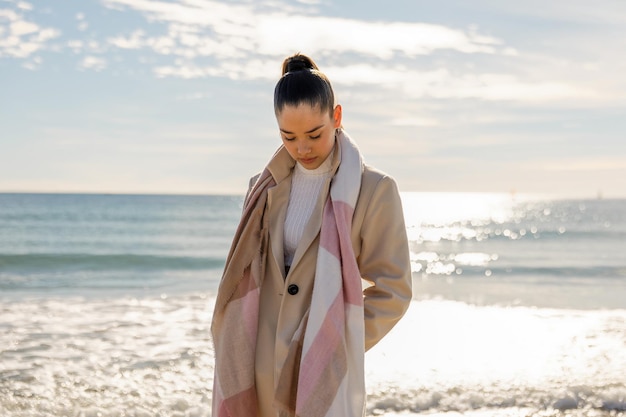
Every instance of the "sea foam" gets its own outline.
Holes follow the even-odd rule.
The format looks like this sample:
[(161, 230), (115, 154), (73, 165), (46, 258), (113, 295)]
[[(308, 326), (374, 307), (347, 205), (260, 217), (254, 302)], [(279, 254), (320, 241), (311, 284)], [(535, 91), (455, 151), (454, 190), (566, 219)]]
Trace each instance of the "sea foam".
[[(626, 411), (626, 386), (623, 379), (626, 366), (626, 310), (591, 311), (485, 306), (442, 300), (413, 301), (407, 314), (385, 339), (366, 354), (366, 375), (368, 394), (368, 415), (459, 413), (492, 412), (494, 416), (526, 410), (526, 415), (566, 412), (570, 415), (587, 410), (598, 416), (607, 416)], [(70, 298), (3, 300), (0, 312), (0, 416), (51, 416), (209, 416), (214, 360), (210, 332), (213, 298), (207, 294), (163, 295), (154, 297), (96, 299)]]

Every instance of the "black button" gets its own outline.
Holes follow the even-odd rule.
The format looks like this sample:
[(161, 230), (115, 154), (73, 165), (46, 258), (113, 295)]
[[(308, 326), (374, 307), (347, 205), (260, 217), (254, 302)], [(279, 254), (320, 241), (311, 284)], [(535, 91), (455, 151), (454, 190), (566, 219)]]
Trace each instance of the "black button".
[(291, 295), (295, 295), (298, 293), (299, 289), (298, 285), (292, 284), (288, 286), (288, 293)]

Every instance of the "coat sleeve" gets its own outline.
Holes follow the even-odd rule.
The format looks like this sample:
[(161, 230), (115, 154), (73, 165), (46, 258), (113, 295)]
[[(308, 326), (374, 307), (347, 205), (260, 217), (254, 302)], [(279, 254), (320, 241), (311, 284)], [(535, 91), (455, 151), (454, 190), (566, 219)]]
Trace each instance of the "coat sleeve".
[(364, 292), (365, 340), (366, 352), (377, 343), (388, 333), (404, 314), (409, 307), (412, 296), (412, 278), (408, 242), (400, 196), (395, 181), (390, 176), (382, 176), (378, 182), (370, 198), (361, 227), (361, 250), (358, 261), (362, 278), (371, 284)]

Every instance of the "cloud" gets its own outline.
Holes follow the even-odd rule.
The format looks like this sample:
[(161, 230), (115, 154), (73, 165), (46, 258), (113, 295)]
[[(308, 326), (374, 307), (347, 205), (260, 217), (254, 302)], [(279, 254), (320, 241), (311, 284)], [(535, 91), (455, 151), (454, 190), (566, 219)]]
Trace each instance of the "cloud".
[(26, 10), (32, 10), (33, 8), (33, 6), (29, 3), (22, 1), (18, 2), (16, 4), (19, 9)]
[(102, 58), (94, 56), (85, 56), (79, 64), (80, 69), (92, 69), (98, 71), (100, 71), (107, 67), (107, 61)]
[[(463, 31), (436, 24), (396, 22), (371, 22), (344, 18), (288, 13), (279, 9), (259, 12), (253, 4), (228, 4), (206, 0), (184, 0), (179, 3), (168, 3), (156, 0), (106, 0), (104, 4), (114, 8), (122, 6), (144, 13), (149, 20), (171, 24), (168, 35), (175, 41), (179, 51), (189, 47), (205, 47), (196, 54), (231, 58), (244, 57), (251, 53), (274, 57), (300, 50), (316, 55), (325, 54), (357, 53), (367, 57), (388, 60), (399, 54), (410, 57), (428, 54), (444, 49), (467, 53), (496, 53), (503, 42), (498, 39), (472, 31)], [(189, 32), (196, 32), (190, 37)]]
[(148, 45), (145, 39), (146, 35), (144, 31), (139, 29), (134, 31), (128, 36), (120, 36), (112, 37), (107, 40), (109, 44), (121, 49), (139, 49)]
[(358, 85), (369, 85), (396, 89), (413, 98), (422, 98), (427, 97), (441, 99), (460, 98), (458, 99), (475, 98), (497, 101), (502, 100), (535, 101), (563, 100), (575, 97), (582, 98), (592, 98), (597, 95), (591, 90), (561, 82), (553, 81), (545, 81), (535, 82), (523, 80), (512, 74), (475, 74), (471, 73), (456, 75), (444, 68), (430, 71), (420, 71), (410, 70), (403, 66), (392, 67), (379, 65), (359, 64), (339, 67), (330, 67), (325, 71), (335, 83), (351, 86)]
[(10, 23), (9, 31), (11, 35), (19, 37), (25, 35), (33, 33), (39, 30), (39, 26), (33, 23), (21, 20), (17, 20)]
[[(171, 58), (170, 62), (160, 63), (151, 69), (158, 78), (173, 77), (186, 79), (220, 77), (236, 80), (273, 80), (277, 78), (280, 58), (298, 51), (339, 64), (323, 67), (334, 83), (350, 86), (361, 85), (384, 88), (412, 98), (469, 98), (497, 101), (515, 100), (524, 102), (566, 100), (574, 97), (592, 99), (597, 95), (591, 88), (580, 87), (559, 78), (535, 80), (508, 72), (481, 73), (474, 68), (459, 68), (457, 63), (463, 55), (501, 57), (500, 62), (527, 59), (515, 48), (496, 37), (484, 34), (475, 24), (464, 30), (435, 24), (415, 22), (370, 21), (324, 16), (295, 10), (285, 11), (276, 5), (264, 4), (262, 11), (258, 3), (226, 3), (207, 0), (182, 0), (178, 3), (155, 0), (104, 0), (107, 7), (135, 10), (151, 22), (161, 22), (164, 26), (161, 33), (150, 34), (139, 28), (127, 34), (110, 37), (107, 41), (109, 45), (121, 49), (150, 50), (158, 55)], [(446, 52), (444, 61), (413, 64), (418, 57)], [(341, 62), (343, 57), (358, 57), (350, 63)]]
[(270, 56), (278, 44), (286, 51), (295, 51), (303, 49), (313, 54), (354, 53), (383, 60), (390, 60), (397, 54), (408, 57), (430, 54), (438, 50), (451, 50), (464, 53), (496, 53), (501, 41), (490, 37), (469, 33), (439, 25), (420, 23), (388, 22), (371, 22), (348, 19), (318, 16), (288, 16), (278, 13), (260, 17), (254, 34), (256, 51)]
[(24, 62), (21, 67), (23, 67), (30, 70), (34, 70), (39, 69), (43, 61), (41, 57), (35, 56), (29, 61)]
[(84, 46), (84, 42), (79, 40), (71, 40), (67, 42), (67, 47), (69, 47), (73, 52), (77, 54), (82, 52)]
[[(23, 59), (27, 58), (46, 47), (47, 43), (51, 40), (60, 36), (60, 31), (53, 28), (46, 28), (27, 20), (18, 11), (7, 9), (0, 9), (0, 57), (9, 57)], [(32, 7), (27, 3), (21, 2), (17, 5), (19, 9), (29, 11)]]
[[(123, 31), (99, 38), (66, 39), (62, 45), (81, 57), (79, 68), (101, 71), (108, 67), (107, 62), (117, 62), (107, 55), (118, 50), (137, 51), (137, 64), (147, 66), (158, 79), (167, 77), (189, 79), (218, 77), (236, 80), (256, 80), (273, 81), (279, 76), (280, 59), (293, 52), (302, 51), (324, 62), (324, 70), (337, 85), (362, 86), (384, 89), (407, 99), (423, 98), (444, 99), (478, 99), (492, 101), (548, 102), (578, 98), (592, 100), (613, 94), (616, 89), (609, 84), (600, 95), (601, 79), (590, 82), (589, 64), (562, 75), (563, 59), (528, 54), (496, 36), (485, 33), (476, 25), (461, 29), (431, 23), (388, 21), (369, 21), (321, 15), (310, 6), (321, 2), (315, 0), (292, 3), (268, 2), (224, 2), (208, 0), (101, 0), (104, 6), (119, 12), (138, 15), (141, 21)], [(58, 30), (41, 26), (23, 18), (21, 10), (28, 10), (27, 6), (13, 10), (0, 10), (0, 56), (24, 59), (45, 48), (50, 40), (61, 35)], [(85, 13), (77, 12), (74, 16), (80, 32), (88, 28)], [(522, 73), (520, 68), (533, 68), (534, 73)], [(1, 24), (3, 20), (8, 22), (5, 29)]]
[(214, 65), (200, 66), (191, 62), (180, 59), (174, 62), (175, 65), (155, 67), (154, 72), (159, 77), (168, 77), (170, 76), (188, 79), (192, 78), (215, 77), (224, 77), (236, 80), (244, 79), (249, 80), (261, 79), (262, 80), (275, 80), (279, 74), (279, 70), (277, 60), (269, 60), (253, 59), (240, 63), (233, 61), (226, 61), (220, 62)]
[(299, 3), (307, 5), (318, 5), (322, 3), (322, 0), (295, 0)]
[(77, 24), (77, 29), (82, 32), (87, 30), (89, 26), (89, 25), (85, 19), (85, 14), (81, 12), (80, 12), (75, 15), (78, 25)]

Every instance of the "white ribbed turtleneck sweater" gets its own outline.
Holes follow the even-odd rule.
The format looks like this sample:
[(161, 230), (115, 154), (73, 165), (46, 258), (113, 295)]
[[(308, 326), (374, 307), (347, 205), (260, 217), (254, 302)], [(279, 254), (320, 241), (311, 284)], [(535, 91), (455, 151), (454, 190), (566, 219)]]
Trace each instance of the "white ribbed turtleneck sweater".
[(317, 202), (319, 194), (326, 179), (331, 175), (332, 167), (332, 159), (333, 152), (326, 159), (318, 168), (310, 170), (303, 167), (300, 163), (296, 163), (293, 173), (292, 182), (284, 228), (284, 262), (286, 266), (291, 266), (297, 246), (302, 237), (305, 227), (309, 220)]

